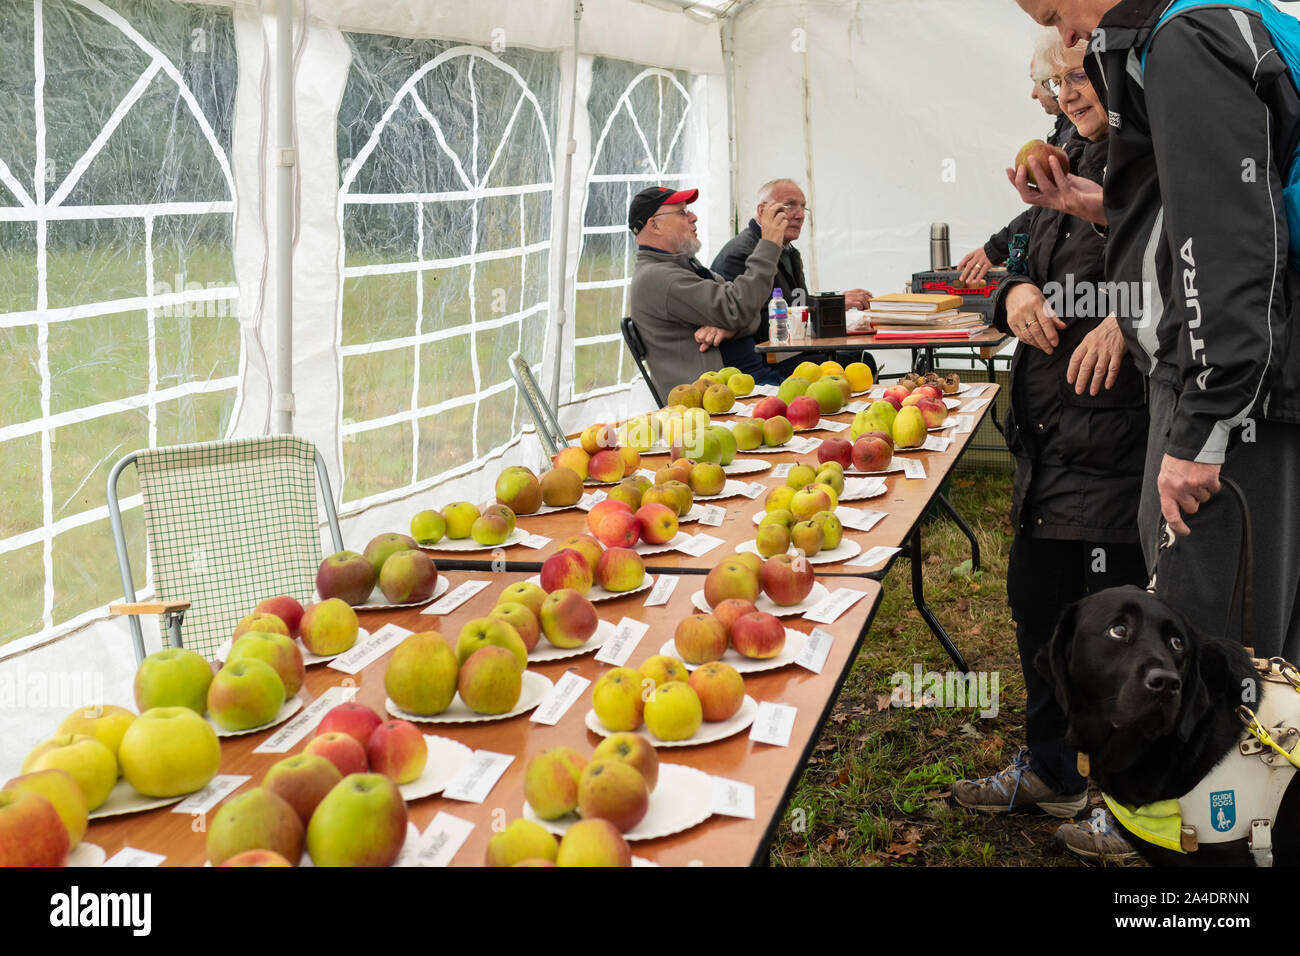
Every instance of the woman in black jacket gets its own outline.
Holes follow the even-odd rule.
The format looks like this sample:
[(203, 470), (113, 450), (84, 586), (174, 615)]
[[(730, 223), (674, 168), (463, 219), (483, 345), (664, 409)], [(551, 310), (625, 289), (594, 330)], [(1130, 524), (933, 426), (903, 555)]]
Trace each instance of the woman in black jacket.
[[(1016, 461), (1011, 518), (1015, 533), (1009, 560), (1007, 588), (1027, 690), (1026, 744), (1008, 769), (989, 778), (955, 783), (952, 795), (962, 805), (990, 812), (1035, 808), (1060, 817), (1073, 817), (1087, 805), (1087, 782), (1076, 770), (1076, 752), (1065, 743), (1066, 722), (1049, 681), (1034, 666), (1065, 606), (1094, 591), (1125, 584), (1145, 584), (1146, 572), (1136, 530), (1148, 422), (1143, 379), (1127, 355), (1112, 387), (1080, 396), (1066, 379), (1070, 357), (1084, 337), (1098, 328), (1112, 309), (1115, 290), (1104, 282), (1104, 231), (1082, 219), (1039, 205), (1030, 216), (1027, 273), (1009, 277), (998, 290), (994, 322), (1020, 339), (1011, 364), (1011, 395), (1004, 431)], [(1108, 118), (1082, 67), (1085, 44), (1067, 51), (1057, 47), (1058, 71), (1048, 82), (1079, 134), (1065, 147), (1073, 172), (1101, 184), (1106, 160)]]

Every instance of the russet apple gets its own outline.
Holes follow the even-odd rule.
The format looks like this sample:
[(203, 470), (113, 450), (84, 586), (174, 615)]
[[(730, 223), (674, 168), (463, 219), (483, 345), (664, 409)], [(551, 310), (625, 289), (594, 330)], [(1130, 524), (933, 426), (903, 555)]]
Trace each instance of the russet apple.
[(457, 689), (459, 665), (456, 655), (440, 633), (433, 631), (413, 633), (403, 640), (394, 651), (385, 671), (384, 684), (387, 695), (403, 711), (420, 716), (431, 716), (441, 713), (453, 702)]
[(135, 790), (149, 797), (172, 797), (197, 791), (208, 784), (218, 771), (221, 758), (220, 741), (212, 727), (192, 709), (185, 707), (162, 707), (145, 711), (132, 723), (123, 737), (119, 752), (122, 775)]
[(562, 867), (631, 867), (632, 857), (630, 848), (616, 827), (606, 819), (582, 820), (569, 828), (561, 839), (555, 864)]
[(646, 726), (656, 738), (666, 741), (686, 740), (693, 736), (703, 722), (702, 709), (698, 696), (688, 683), (672, 681), (659, 685), (646, 703), (644, 714)]
[(742, 656), (755, 659), (767, 659), (777, 656), (784, 648), (786, 638), (784, 626), (780, 619), (769, 613), (756, 611), (737, 620), (732, 627), (731, 644)]
[(274, 792), (292, 806), (305, 828), (316, 807), (328, 792), (343, 779), (343, 775), (333, 762), (318, 754), (301, 753), (279, 761), (268, 770), (262, 781), (262, 787)]
[(721, 622), (711, 614), (701, 614), (697, 613), (689, 616), (680, 621), (676, 627), (674, 637), (676, 649), (682, 660), (688, 664), (701, 664), (720, 659), (726, 652), (728, 641), (727, 633)]
[(553, 507), (563, 507), (577, 504), (583, 493), (583, 479), (572, 468), (554, 467), (541, 474), (539, 481), (543, 504)]
[(593, 758), (583, 771), (579, 781), (579, 810), (584, 820), (606, 819), (621, 832), (631, 831), (644, 817), (649, 807), (649, 790), (641, 773), (629, 764), (619, 760)]
[(1070, 171), (1070, 161), (1067, 153), (1058, 147), (1052, 146), (1040, 139), (1034, 139), (1025, 143), (1017, 153), (1014, 168), (1018, 170), (1021, 165), (1026, 167), (1028, 184), (1038, 187), (1038, 183), (1035, 174), (1029, 164), (1029, 159), (1033, 157), (1039, 165), (1041, 172), (1050, 179), (1053, 173), (1049, 161), (1049, 156), (1055, 156), (1059, 164), (1063, 175), (1068, 175)]
[(301, 859), (304, 831), (304, 826), (298, 814), (290, 804), (273, 791), (264, 787), (257, 787), (245, 793), (232, 797), (223, 803), (210, 821), (207, 832), (207, 856), (214, 866), (219, 866), (230, 858), (248, 850), (260, 849), (269, 850), (290, 861)]
[(371, 735), (366, 746), (367, 760), (372, 771), (386, 775), (396, 783), (401, 784), (416, 780), (423, 773), (428, 761), (428, 747), (424, 736), (416, 726), (408, 721), (393, 719), (380, 724)]
[(553, 646), (568, 649), (583, 646), (595, 633), (600, 622), (593, 604), (576, 590), (564, 588), (550, 592), (538, 615), (544, 636)]
[(313, 863), (318, 866), (389, 866), (397, 859), (405, 840), (407, 827), (406, 805), (396, 784), (381, 774), (355, 774), (346, 777), (328, 793), (318, 806), (307, 827), (306, 844)]
[(713, 722), (728, 720), (739, 711), (745, 697), (745, 685), (742, 677), (733, 667), (721, 661), (713, 661), (699, 667), (690, 675), (689, 685), (696, 693), (700, 701), (703, 720)]
[(474, 651), (461, 665), (458, 682), (458, 689), (462, 702), (477, 714), (500, 715), (508, 712), (516, 706), (521, 694), (523, 668), (513, 652), (502, 647), (488, 645)]
[(365, 603), (374, 589), (377, 574), (371, 562), (361, 555), (350, 551), (340, 551), (326, 558), (319, 565), (315, 581), (316, 589), (322, 600), (338, 598), (350, 605), (355, 606)]
[(226, 730), (241, 731), (264, 725), (273, 720), (285, 702), (286, 696), (284, 684), (275, 669), (263, 661), (252, 657), (228, 662), (218, 672), (209, 688), (208, 711), (214, 723)]
[(134, 680), (134, 697), (140, 712), (158, 707), (185, 706), (202, 716), (206, 711), (208, 689), (213, 677), (213, 670), (208, 661), (194, 651), (184, 648), (166, 647), (146, 657), (137, 670)]
[(634, 731), (641, 727), (645, 693), (644, 683), (647, 679), (638, 671), (628, 667), (618, 667), (604, 673), (595, 683), (592, 693), (592, 703), (594, 711), (605, 727), (612, 731)]
[(554, 836), (534, 821), (518, 818), (510, 823), (503, 831), (494, 834), (491, 838), (486, 852), (485, 865), (491, 867), (510, 867), (527, 860), (540, 859), (553, 863), (558, 853), (558, 842)]
[(542, 752), (530, 759), (525, 772), (525, 797), (535, 813), (542, 819), (553, 820), (573, 811), (578, 805), (578, 782), (587, 760), (575, 750), (566, 746), (559, 746)]

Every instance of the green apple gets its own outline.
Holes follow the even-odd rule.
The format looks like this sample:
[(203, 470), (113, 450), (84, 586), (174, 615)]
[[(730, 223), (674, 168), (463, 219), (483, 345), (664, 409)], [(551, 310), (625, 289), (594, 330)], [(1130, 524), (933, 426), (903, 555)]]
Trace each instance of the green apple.
[(469, 502), (462, 501), (450, 504), (442, 509), (442, 514), (446, 522), (446, 535), (448, 539), (459, 540), (470, 537), (474, 522), (479, 518), (481, 513), (477, 507)]
[(265, 849), (277, 853), (286, 860), (295, 863), (301, 858), (304, 826), (293, 806), (272, 790), (265, 787), (258, 787), (224, 802), (213, 817), (207, 832), (207, 856), (214, 866), (219, 866), (228, 859), (248, 850)]
[(286, 699), (297, 694), (305, 678), (305, 667), (301, 651), (296, 643), (285, 635), (260, 632), (248, 632), (235, 641), (226, 660), (227, 664), (246, 659), (256, 659), (271, 666), (280, 678), (283, 685)]
[(158, 707), (186, 706), (200, 715), (205, 713), (209, 686), (213, 678), (212, 666), (202, 657), (190, 649), (167, 647), (146, 657), (137, 671), (134, 682), (134, 697), (140, 712)]
[(508, 621), (495, 617), (485, 617), (472, 620), (466, 623), (459, 632), (456, 650), (458, 662), (462, 667), (474, 652), (486, 646), (494, 646), (504, 648), (514, 654), (521, 670), (527, 667), (527, 659), (528, 649), (516, 629)]
[(123, 776), (138, 792), (151, 797), (170, 797), (191, 793), (204, 787), (218, 773), (221, 757), (220, 742), (213, 728), (191, 709), (183, 707), (165, 707), (145, 711), (131, 724), (123, 738), (119, 752)]
[(722, 426), (710, 425), (708, 431), (717, 438), (720, 451), (719, 465), (725, 466), (732, 463), (736, 455), (738, 448), (736, 440), (731, 430)]
[(40, 744), (29, 753), (22, 763), (21, 770), (23, 774), (50, 769), (64, 770), (75, 780), (85, 797), (88, 810), (93, 811), (107, 799), (118, 779), (118, 763), (111, 750), (96, 738), (82, 733), (55, 737)]
[(209, 690), (208, 707), (213, 721), (224, 729), (234, 731), (246, 730), (269, 723), (278, 714), (286, 698), (285, 687), (275, 669), (261, 660), (246, 658), (227, 663), (215, 676)]
[(475, 713), (493, 715), (508, 713), (518, 703), (521, 693), (524, 668), (520, 666), (515, 653), (505, 648), (489, 645), (475, 650), (461, 666), (458, 681), (458, 689), (462, 702)]
[(451, 704), (456, 694), (459, 665), (455, 654), (439, 632), (428, 631), (411, 634), (400, 643), (389, 660), (384, 677), (385, 692), (398, 707), (409, 713), (421, 716), (431, 716), (442, 712)]
[(77, 708), (58, 725), (57, 734), (88, 734), (97, 738), (113, 752), (116, 758), (122, 737), (126, 730), (135, 719), (136, 714), (122, 707), (111, 705)]
[(313, 863), (318, 866), (389, 866), (397, 859), (405, 840), (407, 827), (407, 814), (405, 802), (396, 784), (383, 774), (353, 774), (346, 777), (327, 794), (317, 807), (307, 827), (306, 844)]
[(426, 510), (418, 513), (412, 518), (410, 528), (412, 537), (416, 540), (419, 545), (430, 545), (435, 544), (443, 538), (446, 533), (446, 519), (436, 510)]

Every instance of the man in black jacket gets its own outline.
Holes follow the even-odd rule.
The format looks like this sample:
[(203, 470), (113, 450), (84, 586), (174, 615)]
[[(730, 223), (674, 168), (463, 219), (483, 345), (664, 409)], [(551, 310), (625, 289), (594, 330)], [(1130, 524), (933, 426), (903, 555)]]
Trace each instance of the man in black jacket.
[(1219, 474), (1233, 477), (1246, 492), (1254, 535), (1253, 631), (1250, 637), (1256, 656), (1300, 656), (1300, 494), (1300, 336), (1293, 333), (1300, 275), (1288, 266), (1288, 233), (1282, 198), (1282, 176), (1300, 129), (1300, 97), (1258, 14), (1227, 6), (1195, 7), (1172, 16), (1155, 28), (1170, 0), (1016, 0), (1041, 25), (1057, 27), (1065, 44), (1092, 36), (1085, 67), (1107, 109), (1111, 132), (1104, 192), (1070, 180), (1062, 190), (1044, 189), (1034, 200), (1109, 225), (1105, 275), (1121, 295), (1115, 318), (1104, 323), (1070, 360), (1075, 391), (1097, 391), (1114, 380), (1123, 346), (1149, 380), (1151, 423), (1139, 524), (1148, 564), (1152, 564), (1160, 516), (1179, 537), (1159, 556), (1159, 595), (1212, 634), (1238, 633), (1237, 609), (1231, 606), (1240, 528), (1236, 502), (1220, 492)]
[[(788, 179), (777, 179), (764, 184), (759, 190), (756, 217), (761, 217), (765, 206), (772, 205), (783, 207), (787, 215), (785, 241), (773, 286), (782, 290), (783, 297), (790, 307), (807, 306), (807, 282), (800, 253), (793, 243), (800, 235), (807, 212), (805, 195), (796, 183)], [(767, 318), (765, 310), (756, 333), (751, 336), (739, 334), (724, 338), (719, 347), (724, 362), (754, 376), (758, 383), (780, 384), (806, 356), (797, 356), (775, 366), (768, 366), (754, 345), (767, 342), (769, 337)], [(761, 236), (758, 218), (750, 220), (745, 230), (725, 244), (712, 263), (712, 270), (730, 281), (744, 274), (746, 263)], [(871, 294), (864, 289), (850, 289), (845, 292), (845, 308), (868, 308)]]

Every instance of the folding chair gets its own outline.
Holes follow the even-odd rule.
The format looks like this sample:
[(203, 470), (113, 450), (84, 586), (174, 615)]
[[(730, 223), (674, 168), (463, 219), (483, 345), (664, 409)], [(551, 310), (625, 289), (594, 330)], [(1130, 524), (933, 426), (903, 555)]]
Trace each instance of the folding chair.
[(508, 361), (515, 383), (528, 408), (537, 428), (539, 438), (548, 454), (552, 457), (568, 444), (565, 434), (542, 392), (527, 363), (519, 352), (514, 352)]
[[(137, 663), (145, 657), (139, 613), (160, 613), (164, 640), (181, 647), (181, 622), (185, 620), (185, 646), (211, 660), (237, 624), (261, 600), (284, 593), (304, 602), (313, 595), (315, 574), (322, 558), (316, 498), (318, 484), (336, 552), (344, 549), (327, 472), (313, 443), (289, 434), (138, 450), (117, 461), (107, 478), (108, 504), (126, 603), (109, 607), (112, 613), (129, 615)], [(122, 471), (134, 463), (140, 484), (147, 541), (153, 569), (155, 601), (136, 603), (117, 488)]]
[(645, 363), (648, 352), (630, 316), (622, 319), (620, 325), (624, 340), (638, 367), (657, 406), (662, 407), (666, 404), (658, 391)]

